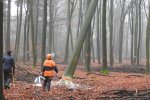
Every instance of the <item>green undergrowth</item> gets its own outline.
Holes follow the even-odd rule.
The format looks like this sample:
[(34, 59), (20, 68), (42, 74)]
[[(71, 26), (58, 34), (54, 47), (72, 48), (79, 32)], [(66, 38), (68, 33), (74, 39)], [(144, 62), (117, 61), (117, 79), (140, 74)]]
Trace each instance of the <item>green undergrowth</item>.
[(109, 74), (109, 70), (107, 69), (103, 69), (99, 72), (102, 74)]

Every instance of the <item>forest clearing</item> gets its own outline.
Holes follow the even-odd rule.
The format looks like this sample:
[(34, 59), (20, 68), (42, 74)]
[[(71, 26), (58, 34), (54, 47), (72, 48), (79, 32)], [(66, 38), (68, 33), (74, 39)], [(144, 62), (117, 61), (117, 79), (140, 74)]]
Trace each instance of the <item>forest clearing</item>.
[(130, 100), (149, 100), (150, 98), (150, 75), (148, 75), (144, 74), (144, 68), (143, 66), (139, 67), (131, 66), (125, 64), (121, 66), (116, 64), (114, 68), (112, 69), (111, 67), (111, 70), (109, 74), (101, 74), (99, 65), (93, 63), (92, 66), (92, 71), (91, 73), (87, 73), (84, 69), (82, 65), (79, 65), (76, 71), (75, 72), (73, 79), (73, 83), (77, 85), (76, 86), (71, 88), (61, 85), (59, 83), (63, 74), (64, 70), (67, 65), (63, 64), (58, 64), (59, 73), (58, 74), (57, 78), (54, 78), (52, 82), (52, 86), (50, 90), (51, 91), (44, 91), (43, 92), (42, 87), (39, 87), (33, 86), (34, 79), (39, 75), (40, 75), (40, 69), (37, 65), (37, 68), (33, 69), (31, 65), (23, 65), (22, 63), (18, 63), (18, 64), (15, 76), (15, 81), (10, 90), (4, 90), (4, 95), (6, 100), (125, 100), (123, 99)]
[(0, 100), (150, 100), (150, 0), (0, 0)]

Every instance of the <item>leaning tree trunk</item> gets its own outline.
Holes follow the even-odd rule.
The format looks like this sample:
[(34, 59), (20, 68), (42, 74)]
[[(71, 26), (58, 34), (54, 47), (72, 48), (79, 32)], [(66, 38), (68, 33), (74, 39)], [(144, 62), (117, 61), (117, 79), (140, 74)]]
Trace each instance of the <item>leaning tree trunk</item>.
[(91, 23), (92, 18), (96, 8), (98, 1), (99, 0), (91, 0), (91, 2), (87, 11), (87, 14), (85, 15), (85, 19), (82, 25), (82, 26), (78, 39), (77, 39), (73, 54), (67, 68), (66, 69), (62, 78), (65, 79), (72, 79), (73, 75), (75, 71), (79, 56), (80, 56), (80, 53), (83, 46), (84, 40), (85, 42), (85, 38), (87, 35), (87, 30), (89, 27)]
[(47, 0), (44, 0), (44, 7), (43, 20), (43, 31), (42, 35), (43, 33), (42, 38), (42, 49), (41, 54), (42, 52), (41, 65), (41, 71), (42, 69), (42, 65), (44, 61), (45, 57), (46, 43), (46, 36), (47, 22)]
[(2, 62), (3, 56), (3, 2), (4, 1), (0, 0), (0, 60), (1, 58), (0, 63), (0, 100), (3, 100), (4, 99), (3, 92), (3, 60)]

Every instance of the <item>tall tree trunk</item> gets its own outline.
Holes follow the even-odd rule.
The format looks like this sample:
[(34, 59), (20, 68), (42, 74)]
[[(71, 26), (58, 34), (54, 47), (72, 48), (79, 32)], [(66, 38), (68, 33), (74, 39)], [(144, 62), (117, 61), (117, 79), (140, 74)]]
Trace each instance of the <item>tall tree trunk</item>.
[(87, 34), (86, 35), (87, 30), (89, 27), (91, 23), (92, 18), (96, 8), (98, 1), (99, 0), (91, 0), (91, 2), (87, 11), (87, 14), (85, 15), (85, 19), (82, 25), (81, 32), (80, 30), (79, 38), (77, 39), (73, 54), (66, 70), (65, 71), (65, 72), (62, 78), (64, 79), (69, 78), (67, 79), (72, 79), (73, 75), (75, 71), (79, 56), (80, 56), (80, 53), (83, 46), (83, 44), (85, 40), (85, 38)]
[(101, 11), (100, 13), (101, 9), (101, 0), (99, 2), (99, 6), (97, 6), (97, 40), (96, 38), (97, 42), (97, 52), (98, 64), (100, 64), (101, 63), (100, 58), (100, 15)]
[(39, 0), (36, 0), (36, 8), (35, 6), (36, 12), (35, 25), (35, 36), (34, 34), (35, 38), (35, 52), (36, 56), (35, 54), (36, 58), (35, 56), (36, 60), (35, 62), (37, 62), (38, 56), (38, 48), (37, 50), (38, 42), (37, 44), (38, 40), (39, 30), (38, 31), (39, 25), (39, 19), (38, 21), (39, 15)]
[(15, 52), (16, 56), (15, 55), (16, 59), (17, 60), (18, 55), (19, 51), (20, 47), (19, 49), (20, 43), (20, 37), (21, 33), (22, 19), (22, 12), (23, 0), (21, 0), (20, 5), (20, 13), (18, 25), (17, 32), (16, 36), (17, 34), (16, 39), (16, 54)]
[(34, 33), (35, 35), (34, 28), (34, 24), (33, 11), (33, 0), (30, 0), (30, 12), (29, 12), (31, 20), (30, 19), (31, 23), (31, 32), (32, 42), (31, 40), (32, 44), (32, 50), (33, 64), (33, 68), (37, 67), (36, 66), (36, 56), (35, 43), (35, 38)]
[(95, 24), (95, 19), (96, 15), (95, 17), (94, 15), (93, 22), (91, 30), (91, 35), (90, 40), (91, 38), (91, 51), (93, 62), (94, 64), (95, 62), (95, 55), (94, 44), (93, 37)]
[[(91, 71), (90, 67), (91, 61), (91, 44), (90, 46), (91, 42), (91, 37), (90, 39), (91, 35), (91, 24), (90, 22), (89, 28), (88, 28), (86, 37), (84, 47), (84, 51), (85, 55), (84, 53), (85, 61), (85, 70), (89, 72)], [(87, 3), (86, 12), (87, 14), (87, 10), (91, 1), (92, 0), (87, 0)]]
[(20, 21), (19, 19), (18, 33), (18, 37), (17, 50), (17, 55), (19, 52), (20, 47), (19, 49), (20, 43), (20, 38), (21, 32), (22, 20), (22, 12), (23, 4), (23, 0), (21, 0), (20, 3), (20, 19), (19, 17)]
[(7, 22), (7, 29), (6, 42), (6, 52), (10, 50), (10, 24), (11, 10), (11, 0), (8, 0), (8, 9)]
[(133, 33), (134, 35), (133, 31), (134, 33), (133, 29), (134, 25), (133, 26), (134, 21), (133, 14), (133, 9), (132, 7), (131, 14), (130, 16), (132, 17), (130, 17), (131, 21), (130, 25), (131, 35), (131, 63), (132, 65), (134, 61), (133, 58)]
[(32, 53), (33, 57), (32, 55), (33, 59), (33, 63), (32, 67), (35, 68), (36, 66), (36, 57), (35, 44), (35, 39), (34, 41), (35, 37), (34, 33), (35, 35), (34, 28), (34, 24), (33, 11), (33, 0), (30, 0), (30, 12), (29, 10), (30, 17), (31, 21), (30, 19), (31, 23), (31, 32), (32, 42), (31, 40), (32, 46)]
[(136, 2), (136, 14), (135, 25), (135, 29), (134, 33), (135, 31), (134, 36), (134, 64), (136, 64), (137, 60), (137, 44), (138, 40), (137, 42), (138, 38), (138, 2)]
[(142, 25), (141, 20), (141, 0), (139, 0), (139, 6), (138, 4), (139, 8), (139, 37), (138, 42), (137, 55), (137, 65), (139, 65), (140, 56), (139, 58), (140, 54), (140, 53), (141, 39), (141, 23)]
[(71, 1), (69, 0), (67, 0), (67, 7), (68, 5), (67, 12), (67, 37), (66, 42), (65, 53), (65, 57), (64, 62), (67, 63), (68, 62), (69, 50), (69, 35), (71, 32), (71, 15), (70, 11), (71, 7), (70, 8), (71, 4), (70, 6)]
[(106, 24), (106, 10), (107, 0), (103, 0), (103, 8), (102, 21), (102, 36), (103, 38), (102, 39), (103, 43), (102, 41), (103, 45), (103, 69), (107, 69), (107, 39), (106, 35), (107, 37)]
[(122, 10), (121, 14), (120, 23), (119, 36), (119, 63), (122, 63), (122, 54), (123, 40), (123, 35), (124, 31), (123, 33), (124, 27), (125, 13), (124, 15), (125, 11), (125, 4), (126, 0), (123, 0)]
[(19, 5), (17, 3), (17, 20), (16, 31), (16, 35), (15, 48), (15, 56), (14, 54), (15, 58), (14, 56), (15, 60), (17, 60), (18, 52), (17, 53), (18, 48), (17, 50), (18, 44), (17, 46), (18, 40), (18, 32), (19, 20)]
[[(7, 10), (5, 6), (6, 5), (4, 1), (4, 3), (3, 6), (4, 4), (3, 8), (4, 6), (3, 11), (3, 34), (4, 32), (3, 39), (3, 48), (6, 53), (6, 42), (7, 38), (6, 40), (7, 30)], [(5, 44), (5, 45), (4, 46), (4, 44)]]
[(149, 58), (149, 44), (150, 40), (149, 42), (150, 32), (150, 5), (149, 8), (149, 15), (147, 24), (146, 35), (146, 73), (149, 73), (150, 71)]
[(79, 0), (79, 13), (78, 22), (77, 35), (77, 39), (80, 31), (80, 27), (82, 22), (81, 21), (82, 17), (81, 19), (82, 15), (82, 0)]
[(110, 46), (110, 65), (112, 68), (113, 64), (113, 60), (114, 62), (113, 55), (113, 22), (114, 12), (113, 14), (114, 10), (114, 0), (111, 0), (110, 3), (111, 7), (110, 8), (110, 14), (109, 12), (110, 16), (109, 14), (110, 19), (109, 17), (110, 21), (109, 26), (110, 30), (109, 28), (110, 32), (110, 38), (109, 42)]
[(53, 32), (54, 28), (53, 30), (54, 26), (53, 28), (54, 23), (52, 22), (54, 22), (53, 15), (53, 11), (54, 7), (53, 0), (50, 0), (49, 11), (50, 16), (49, 14), (50, 18), (49, 29), (49, 52), (51, 53), (53, 49), (52, 50), (53, 42), (53, 38), (54, 40), (53, 36)]
[[(129, 27), (127, 27), (127, 31), (126, 40), (126, 61), (128, 57), (128, 46), (129, 34)], [(130, 22), (130, 20), (127, 21)]]
[(30, 29), (31, 25), (30, 22), (31, 18), (30, 20), (30, 15), (28, 13), (28, 19), (27, 24), (28, 22), (27, 27), (27, 61), (30, 61), (29, 52), (30, 54), (29, 47), (29, 39)]
[(25, 65), (25, 62), (26, 58), (25, 60), (26, 54), (27, 53), (26, 50), (27, 45), (26, 47), (27, 42), (26, 44), (27, 34), (27, 22), (28, 18), (27, 20), (28, 16), (28, 9), (26, 12), (24, 24), (24, 41), (23, 46), (24, 44), (23, 49), (23, 61)]
[[(47, 22), (47, 0), (44, 0), (44, 7), (43, 20), (43, 31), (42, 35), (43, 33), (42, 38), (42, 49), (41, 53), (42, 53), (41, 65), (41, 67), (43, 63), (45, 58), (46, 42), (46, 36)], [(42, 68), (41, 69), (42, 71)]]
[(0, 60), (1, 58), (0, 63), (0, 100), (4, 100), (3, 91), (3, 60), (2, 62), (3, 56), (3, 2), (4, 1), (0, 0)]
[(66, 45), (65, 50), (65, 55), (64, 62), (67, 63), (68, 62), (69, 50), (69, 44), (71, 44), (71, 48), (73, 52), (73, 38), (71, 26), (71, 21), (74, 10), (76, 6), (76, 0), (70, 1), (72, 0), (67, 0), (67, 4), (68, 8), (67, 9), (67, 36), (66, 43), (65, 47)]

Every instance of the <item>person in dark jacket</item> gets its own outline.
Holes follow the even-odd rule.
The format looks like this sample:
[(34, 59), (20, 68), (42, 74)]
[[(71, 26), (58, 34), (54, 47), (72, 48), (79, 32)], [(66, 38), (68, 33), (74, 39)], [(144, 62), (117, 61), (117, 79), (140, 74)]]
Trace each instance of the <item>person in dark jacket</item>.
[(51, 81), (54, 75), (54, 70), (57, 74), (58, 72), (58, 70), (55, 63), (52, 59), (52, 55), (51, 54), (47, 54), (46, 59), (44, 62), (43, 67), (43, 72), (42, 70), (43, 75), (45, 78), (43, 86), (43, 88), (44, 92), (46, 87), (49, 92), (50, 89)]
[(3, 58), (3, 62), (4, 74), (4, 81), (5, 89), (10, 89), (10, 83), (12, 79), (12, 77), (15, 73), (15, 63), (14, 59), (11, 55), (11, 51), (8, 51), (6, 56)]

